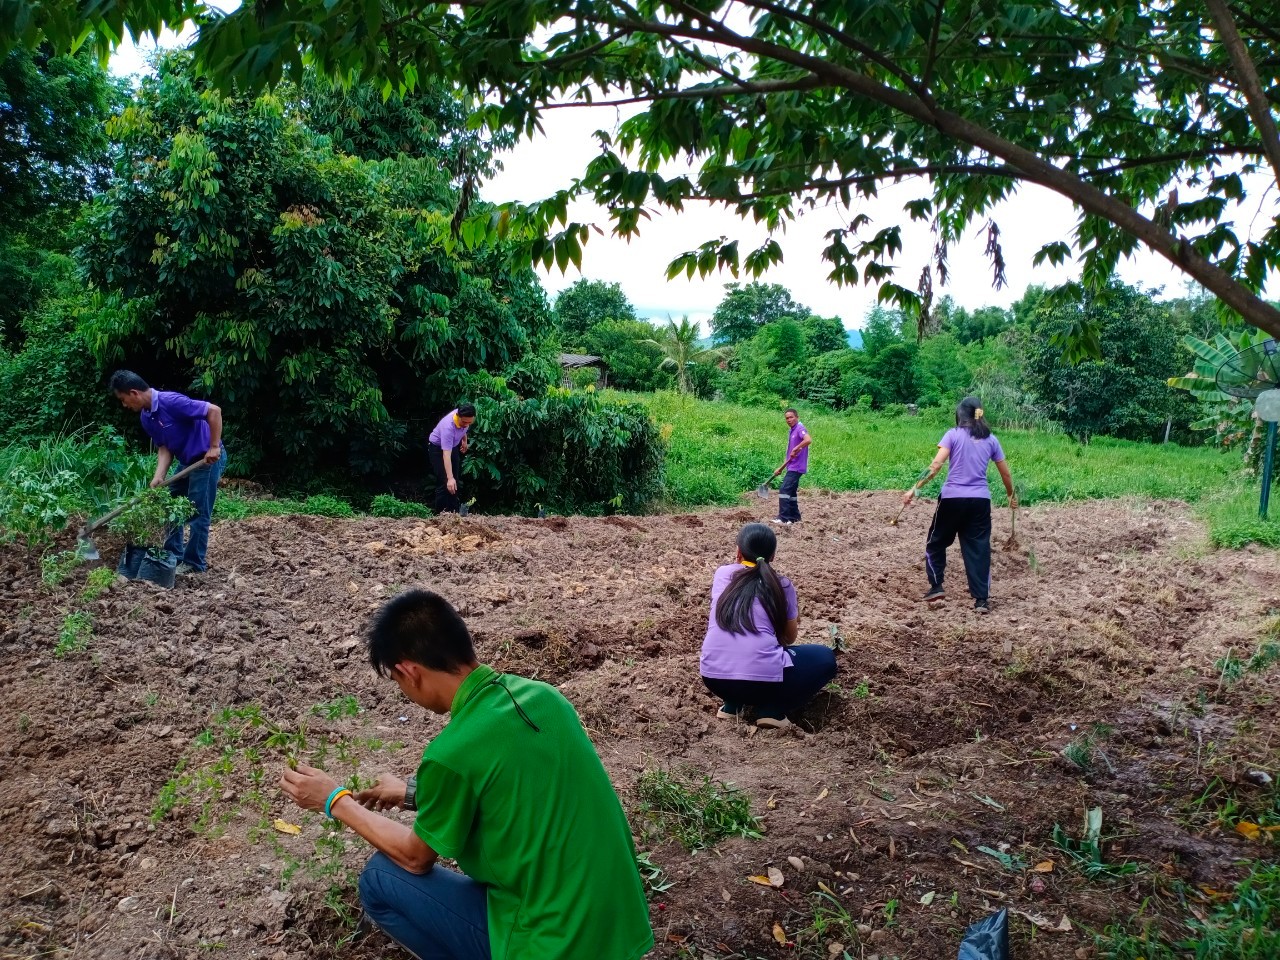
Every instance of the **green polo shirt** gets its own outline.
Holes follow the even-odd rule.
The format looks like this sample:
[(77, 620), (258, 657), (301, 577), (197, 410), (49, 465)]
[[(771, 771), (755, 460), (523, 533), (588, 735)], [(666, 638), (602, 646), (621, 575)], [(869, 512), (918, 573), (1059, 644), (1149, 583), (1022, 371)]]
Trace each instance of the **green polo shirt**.
[(572, 705), (554, 687), (480, 666), (463, 681), (452, 704), (450, 722), (426, 748), (417, 776), (415, 834), (442, 856), (455, 859), (466, 874), (487, 887), (488, 926), (493, 960), (637, 960), (654, 946), (646, 899), (635, 863), (633, 839), (618, 797)]

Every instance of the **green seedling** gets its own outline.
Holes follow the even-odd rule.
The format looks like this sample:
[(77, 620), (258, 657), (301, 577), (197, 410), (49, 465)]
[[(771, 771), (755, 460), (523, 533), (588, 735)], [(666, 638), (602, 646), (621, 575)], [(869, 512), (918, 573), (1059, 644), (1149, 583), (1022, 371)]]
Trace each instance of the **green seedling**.
[(65, 657), (85, 650), (92, 635), (92, 618), (87, 612), (77, 612), (66, 615), (53, 654), (57, 658)]

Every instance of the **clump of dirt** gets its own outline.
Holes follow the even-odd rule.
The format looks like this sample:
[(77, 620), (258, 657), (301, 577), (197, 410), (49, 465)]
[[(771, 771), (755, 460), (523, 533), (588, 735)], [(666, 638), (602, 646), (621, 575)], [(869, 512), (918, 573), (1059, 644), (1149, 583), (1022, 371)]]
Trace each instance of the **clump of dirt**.
[[(369, 615), (398, 590), (420, 585), (445, 593), (468, 619), (484, 661), (556, 684), (576, 705), (634, 819), (639, 845), (672, 885), (652, 898), (658, 957), (825, 957), (834, 942), (853, 954), (953, 959), (962, 927), (1000, 905), (1012, 907), (1016, 956), (1059, 959), (1091, 944), (1086, 930), (1129, 919), (1143, 902), (1156, 922), (1174, 922), (1175, 898), (1150, 897), (1174, 879), (1223, 891), (1240, 875), (1239, 861), (1265, 852), (1216, 816), (1226, 799), (1246, 805), (1268, 798), (1249, 770), (1277, 772), (1275, 709), (1262, 677), (1222, 683), (1219, 658), (1253, 650), (1275, 598), (1275, 554), (1251, 551), (1212, 553), (1183, 505), (1108, 503), (1021, 511), (1018, 551), (993, 555), (993, 613), (980, 618), (965, 597), (958, 553), (948, 578), (949, 601), (931, 610), (920, 603), (926, 510), (914, 509), (894, 528), (895, 495), (810, 496), (802, 525), (781, 529), (777, 565), (799, 588), (802, 643), (838, 643), (841, 674), (804, 717), (804, 731), (780, 734), (714, 718), (716, 704), (696, 674), (712, 570), (732, 558), (739, 525), (771, 515), (772, 502), (684, 516), (527, 519), (477, 516), (434, 520), (259, 518), (214, 526), (210, 572), (166, 592), (140, 581), (87, 593), (81, 573), (55, 589), (41, 586), (38, 566), (12, 548), (0, 553), (0, 822), (0, 944), (10, 956), (194, 957), (382, 957), (389, 944), (376, 932), (348, 941), (359, 909), (353, 885), (368, 846), (287, 805), (273, 786), (287, 757), (307, 758), (343, 777), (409, 772), (442, 719), (424, 715), (367, 668), (362, 631)], [(693, 856), (651, 828), (636, 806), (635, 779), (654, 766), (732, 782), (748, 793), (764, 834)], [(1136, 866), (1090, 881), (1051, 840), (1055, 824), (1079, 838), (1084, 809), (1103, 807), (1106, 862)], [(93, 630), (84, 649), (53, 655), (68, 616), (87, 613)], [(275, 818), (301, 826), (301, 834), (278, 833)], [(780, 870), (782, 887), (750, 881)]]

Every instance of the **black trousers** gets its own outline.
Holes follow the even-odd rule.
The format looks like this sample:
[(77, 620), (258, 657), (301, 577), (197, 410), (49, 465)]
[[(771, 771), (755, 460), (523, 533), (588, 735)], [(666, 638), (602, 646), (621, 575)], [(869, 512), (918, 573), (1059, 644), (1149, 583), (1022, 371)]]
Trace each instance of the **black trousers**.
[[(434, 508), (437, 513), (451, 512), (458, 513), (461, 502), (458, 494), (449, 492), (443, 458), (445, 453), (439, 445), (429, 444), (428, 450), (429, 460), (436, 481), (434, 503)], [(461, 479), (462, 452), (458, 446), (449, 451), (453, 476), (460, 489)]]
[(947, 550), (958, 536), (970, 594), (976, 600), (989, 600), (991, 554), (990, 539), (992, 527), (990, 499), (984, 498), (944, 498), (939, 500), (929, 532), (926, 549), (926, 569), (931, 587), (942, 587), (945, 571)]
[(801, 515), (798, 503), (798, 487), (803, 474), (797, 471), (786, 471), (780, 488), (779, 497), (779, 511), (778, 520), (796, 522), (801, 520)]

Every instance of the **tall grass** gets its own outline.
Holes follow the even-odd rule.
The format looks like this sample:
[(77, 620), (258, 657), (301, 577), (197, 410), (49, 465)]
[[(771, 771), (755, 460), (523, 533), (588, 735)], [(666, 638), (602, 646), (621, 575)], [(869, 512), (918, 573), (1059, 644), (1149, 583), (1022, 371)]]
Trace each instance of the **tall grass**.
[[(998, 433), (1023, 504), (1112, 497), (1176, 498), (1192, 502), (1235, 485), (1239, 474), (1238, 460), (1209, 449), (1149, 444), (1100, 438), (1083, 446), (1062, 435), (1006, 429)], [(673, 505), (731, 504), (768, 477), (785, 458), (786, 426), (781, 412), (698, 400), (668, 392), (629, 396), (645, 404), (669, 436), (666, 495)], [(841, 414), (802, 408), (801, 417), (813, 437), (807, 485), (834, 490), (906, 489), (932, 459), (941, 436), (953, 423), (947, 412), (933, 409), (914, 417), (855, 413)], [(1003, 488), (993, 468), (990, 475), (997, 502), (1004, 503)], [(925, 492), (935, 495), (943, 480), (940, 476)]]

